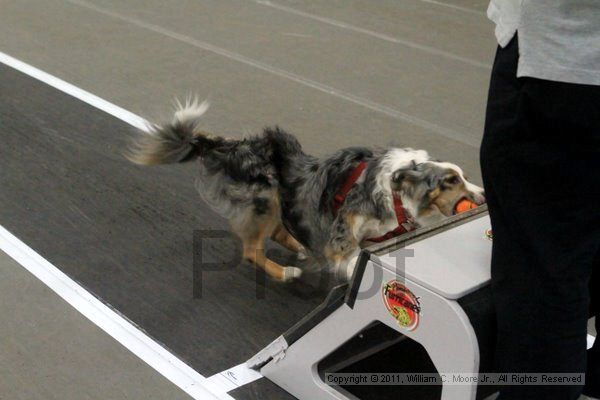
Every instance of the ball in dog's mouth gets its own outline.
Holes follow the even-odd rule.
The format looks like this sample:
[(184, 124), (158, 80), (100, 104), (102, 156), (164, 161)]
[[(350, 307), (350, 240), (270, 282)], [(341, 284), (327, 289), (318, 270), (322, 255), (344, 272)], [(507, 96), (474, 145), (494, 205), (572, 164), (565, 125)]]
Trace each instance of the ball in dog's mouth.
[(454, 214), (462, 213), (467, 211), (478, 207), (478, 204), (466, 198), (463, 198), (457, 202), (454, 207)]

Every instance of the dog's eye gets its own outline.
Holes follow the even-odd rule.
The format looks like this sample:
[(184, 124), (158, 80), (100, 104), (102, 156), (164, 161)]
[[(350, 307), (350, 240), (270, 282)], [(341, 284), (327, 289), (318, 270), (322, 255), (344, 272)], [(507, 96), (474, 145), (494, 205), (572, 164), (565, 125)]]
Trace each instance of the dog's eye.
[(448, 178), (447, 177), (446, 182), (447, 184), (454, 185), (458, 184), (460, 182), (460, 178), (457, 176), (453, 176)]

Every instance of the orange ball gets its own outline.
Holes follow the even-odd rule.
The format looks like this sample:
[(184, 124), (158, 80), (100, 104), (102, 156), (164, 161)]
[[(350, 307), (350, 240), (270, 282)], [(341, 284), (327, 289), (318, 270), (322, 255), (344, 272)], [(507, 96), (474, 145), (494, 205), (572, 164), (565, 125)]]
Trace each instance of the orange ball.
[(463, 199), (456, 204), (455, 209), (455, 213), (461, 213), (478, 207), (479, 206), (475, 203), (469, 200), (465, 199)]

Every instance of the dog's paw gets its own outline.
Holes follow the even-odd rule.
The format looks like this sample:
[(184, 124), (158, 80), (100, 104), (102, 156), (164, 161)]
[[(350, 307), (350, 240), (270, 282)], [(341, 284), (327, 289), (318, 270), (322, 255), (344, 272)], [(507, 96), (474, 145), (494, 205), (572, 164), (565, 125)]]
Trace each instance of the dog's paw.
[(305, 248), (305, 247), (300, 245), (296, 254), (297, 259), (302, 261), (307, 259), (308, 258), (308, 254)]
[(302, 275), (302, 271), (301, 269), (296, 267), (289, 266), (284, 268), (282, 281), (284, 282), (288, 282), (298, 278)]
[(348, 282), (351, 282), (353, 277), (356, 264), (358, 257), (354, 257), (351, 261), (346, 267), (346, 278)]

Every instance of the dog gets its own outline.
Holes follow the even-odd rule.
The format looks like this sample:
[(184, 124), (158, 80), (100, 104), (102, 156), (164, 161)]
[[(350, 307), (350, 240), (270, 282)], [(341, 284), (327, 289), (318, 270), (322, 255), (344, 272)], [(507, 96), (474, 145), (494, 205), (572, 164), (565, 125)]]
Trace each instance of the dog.
[[(170, 124), (156, 125), (134, 138), (126, 157), (135, 164), (150, 165), (188, 162), (198, 158), (200, 169), (196, 185), (204, 201), (215, 211), (229, 220), (232, 230), (242, 241), (244, 258), (261, 268), (275, 280), (289, 281), (301, 276), (302, 270), (293, 266), (283, 266), (267, 258), (264, 249), (265, 239), (270, 238), (304, 258), (308, 254), (329, 266), (337, 274), (351, 276), (352, 270), (350, 263), (360, 251), (360, 245), (371, 238), (378, 237), (398, 228), (404, 222), (420, 227), (436, 223), (453, 214), (457, 203), (465, 198), (480, 205), (485, 202), (483, 189), (469, 182), (461, 169), (455, 164), (433, 160), (426, 151), (407, 148), (372, 149), (360, 147), (344, 148), (325, 158), (319, 158), (306, 154), (296, 138), (278, 127), (264, 129), (261, 134), (238, 140), (215, 135), (201, 129), (202, 116), (208, 110), (208, 102), (188, 101), (177, 109)], [(405, 220), (399, 221), (398, 212), (406, 215)], [(353, 181), (348, 182), (349, 175), (353, 175)], [(344, 186), (345, 193), (339, 193)]]

